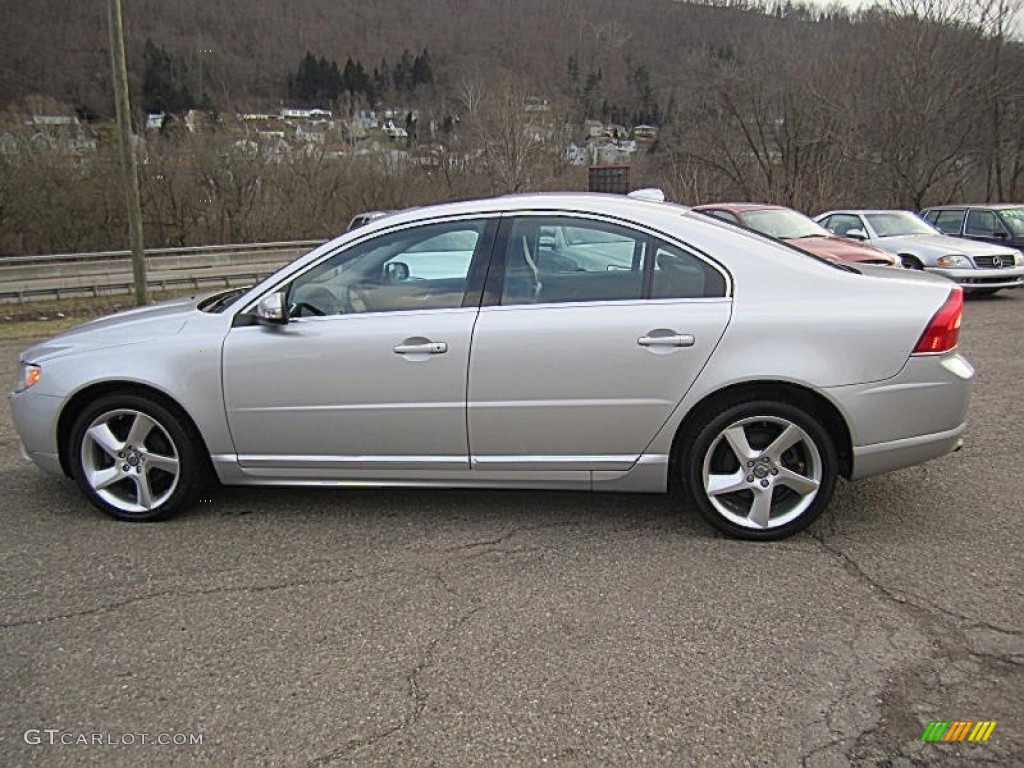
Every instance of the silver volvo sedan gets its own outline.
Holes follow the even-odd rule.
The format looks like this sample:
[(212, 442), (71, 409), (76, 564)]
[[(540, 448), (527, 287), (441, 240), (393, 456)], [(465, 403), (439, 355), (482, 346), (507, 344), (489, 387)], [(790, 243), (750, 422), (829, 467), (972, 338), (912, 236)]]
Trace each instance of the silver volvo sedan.
[(672, 204), (607, 195), (543, 194), (454, 203), (391, 214), (324, 244), (250, 289), (165, 302), (88, 323), (24, 351), (11, 407), (25, 456), (50, 473), (71, 476), (92, 504), (121, 520), (163, 519), (193, 503), (207, 481), (238, 485), (395, 486), (575, 489), (644, 492), (682, 488), (707, 520), (726, 534), (749, 539), (780, 539), (809, 525), (827, 506), (839, 475), (856, 479), (927, 461), (959, 447), (974, 369), (956, 350), (962, 309), (962, 289), (927, 273), (833, 263)]

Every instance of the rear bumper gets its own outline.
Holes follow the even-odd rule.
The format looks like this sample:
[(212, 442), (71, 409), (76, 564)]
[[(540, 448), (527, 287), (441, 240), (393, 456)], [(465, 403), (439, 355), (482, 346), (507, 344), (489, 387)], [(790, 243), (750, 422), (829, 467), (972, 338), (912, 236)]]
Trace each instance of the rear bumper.
[(880, 474), (904, 467), (916, 465), (951, 453), (959, 449), (963, 443), (961, 435), (967, 424), (961, 424), (953, 429), (937, 433), (895, 440), (883, 443), (866, 446), (854, 447), (852, 479)]
[(957, 352), (940, 355), (912, 356), (899, 374), (890, 379), (873, 383), (831, 388), (825, 391), (842, 411), (851, 430), (853, 460), (850, 479), (870, 476), (917, 464), (945, 455), (958, 447), (964, 430), (974, 371), (969, 362)]
[(966, 293), (972, 290), (999, 289), (1019, 287), (1024, 285), (1024, 267), (1014, 267), (995, 269), (955, 269), (933, 268), (928, 267), (926, 271), (943, 276), (955, 282), (963, 288)]

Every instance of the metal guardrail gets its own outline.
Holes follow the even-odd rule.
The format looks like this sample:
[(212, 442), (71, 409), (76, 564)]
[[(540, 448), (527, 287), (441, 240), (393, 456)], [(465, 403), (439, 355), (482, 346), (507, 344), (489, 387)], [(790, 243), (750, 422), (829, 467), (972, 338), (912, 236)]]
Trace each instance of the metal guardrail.
[[(147, 252), (147, 287), (154, 291), (182, 288), (195, 289), (243, 285), (257, 281), (323, 241), (314, 240), (156, 249)], [(133, 291), (129, 252), (125, 251), (0, 258), (0, 304), (21, 303), (38, 300), (125, 294)]]
[[(146, 249), (145, 255), (147, 259), (151, 257), (213, 253), (252, 252), (266, 250), (294, 249), (311, 248), (325, 242), (325, 238), (318, 240), (286, 241), (277, 242), (240, 244), (223, 244), (183, 247)], [(89, 261), (87, 260), (130, 258), (132, 252), (125, 250), (120, 251), (110, 251), (64, 254), (12, 256), (0, 256), (0, 266), (60, 262)]]
[[(20, 303), (33, 300), (79, 298), (93, 298), (110, 295), (131, 294), (135, 288), (132, 280), (131, 281), (107, 282), (101, 286), (89, 285), (4, 291), (0, 289), (0, 303), (13, 301)], [(147, 280), (147, 286), (150, 291), (164, 291), (177, 288), (191, 288), (196, 289), (226, 287), (254, 284), (271, 273), (257, 273), (249, 272), (214, 276), (195, 276)]]

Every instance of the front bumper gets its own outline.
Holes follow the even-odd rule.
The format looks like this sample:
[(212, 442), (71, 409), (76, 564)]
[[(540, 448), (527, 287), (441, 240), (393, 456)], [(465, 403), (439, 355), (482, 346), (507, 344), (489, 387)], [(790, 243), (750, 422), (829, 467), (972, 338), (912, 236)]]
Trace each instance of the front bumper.
[(29, 389), (9, 394), (9, 400), (14, 426), (21, 439), (21, 453), (49, 474), (63, 475), (59, 459), (57, 440), (57, 425), (60, 409), (65, 400), (60, 397), (41, 395)]
[(973, 366), (959, 354), (955, 352), (942, 355), (915, 355), (909, 359), (901, 372), (891, 379), (873, 383), (829, 388), (826, 392), (843, 412), (852, 433), (853, 463), (850, 479), (870, 476), (917, 464), (945, 455), (959, 447), (964, 428), (974, 373)]
[(957, 283), (967, 292), (974, 290), (999, 289), (1019, 287), (1024, 285), (1024, 266), (1016, 267), (982, 269), (976, 268), (950, 268), (926, 267), (926, 271), (943, 276)]

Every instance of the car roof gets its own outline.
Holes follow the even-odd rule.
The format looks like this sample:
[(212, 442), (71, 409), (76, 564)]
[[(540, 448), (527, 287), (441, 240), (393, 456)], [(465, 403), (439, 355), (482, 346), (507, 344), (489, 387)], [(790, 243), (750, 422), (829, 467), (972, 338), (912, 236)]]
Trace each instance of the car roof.
[(844, 214), (865, 215), (890, 213), (897, 212), (908, 213), (916, 215), (913, 211), (906, 209), (891, 208), (893, 209), (839, 209), (827, 211), (819, 215), (818, 218), (825, 215)]
[(686, 213), (690, 208), (673, 203), (650, 200), (618, 194), (565, 192), (549, 192), (545, 193), (524, 193), (488, 198), (449, 202), (398, 211), (376, 220), (364, 226), (367, 232), (429, 217), (434, 217), (524, 211), (575, 211), (614, 215), (636, 216), (646, 219)]
[(948, 204), (929, 206), (922, 210), (941, 210), (958, 209), (973, 208), (993, 210), (999, 210), (1024, 207), (1024, 203), (1014, 203), (1004, 202), (1002, 203), (974, 203)]
[(742, 213), (760, 210), (791, 210), (784, 206), (764, 203), (740, 202), (723, 202), (721, 203), (715, 203), (703, 204), (693, 207), (692, 210), (699, 211), (714, 209), (724, 210), (735, 213)]

